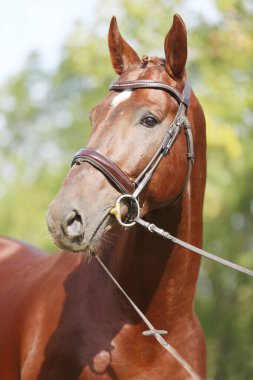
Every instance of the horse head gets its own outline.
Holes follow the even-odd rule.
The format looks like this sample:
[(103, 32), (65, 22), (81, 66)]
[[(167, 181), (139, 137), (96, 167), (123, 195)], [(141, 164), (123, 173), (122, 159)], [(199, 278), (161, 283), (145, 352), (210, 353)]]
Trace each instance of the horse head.
[[(94, 248), (100, 244), (101, 238), (106, 232), (118, 225), (110, 211), (121, 193), (133, 193), (136, 187), (136, 180), (159, 150), (175, 123), (179, 108), (183, 107), (190, 123), (195, 146), (198, 138), (197, 130), (204, 124), (204, 116), (200, 105), (193, 92), (190, 93), (190, 104), (185, 104), (183, 97), (187, 82), (185, 66), (187, 57), (187, 39), (185, 25), (179, 16), (175, 15), (170, 29), (164, 41), (165, 59), (145, 56), (140, 58), (133, 48), (124, 40), (119, 31), (115, 17), (113, 17), (109, 29), (108, 41), (112, 64), (115, 71), (119, 76), (118, 81), (112, 84), (111, 90), (102, 102), (94, 107), (90, 114), (92, 130), (85, 153), (87, 159), (82, 159), (82, 150), (77, 157), (56, 198), (50, 205), (47, 217), (48, 228), (56, 244), (60, 247), (76, 252)], [(193, 155), (189, 136), (182, 133), (180, 124), (173, 144), (160, 161), (151, 177), (139, 195), (142, 216), (155, 209), (163, 208), (179, 197), (185, 189), (189, 173), (189, 155)], [(121, 190), (109, 175), (114, 170), (126, 186)], [(123, 216), (128, 213), (129, 205), (121, 203), (121, 209)], [(103, 169), (106, 165), (110, 167), (106, 175)], [(99, 161), (104, 161), (101, 168)]]

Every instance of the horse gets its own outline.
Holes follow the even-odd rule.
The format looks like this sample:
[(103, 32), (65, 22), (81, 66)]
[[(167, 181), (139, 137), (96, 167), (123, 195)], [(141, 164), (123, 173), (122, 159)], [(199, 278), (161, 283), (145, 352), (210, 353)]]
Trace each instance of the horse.
[[(145, 325), (131, 305), (103, 270), (95, 258), (99, 257), (132, 300), (157, 328), (167, 330), (165, 338), (179, 353), (201, 379), (206, 377), (206, 354), (204, 334), (194, 310), (194, 298), (201, 258), (190, 251), (151, 233), (135, 222), (136, 216), (153, 223), (194, 245), (202, 247), (202, 217), (206, 172), (206, 151), (205, 120), (202, 107), (188, 84), (185, 67), (187, 58), (187, 33), (183, 20), (176, 14), (164, 42), (165, 58), (144, 56), (140, 57), (121, 35), (115, 17), (111, 21), (108, 36), (108, 42), (112, 65), (119, 78), (112, 85), (104, 100), (90, 112), (92, 130), (87, 146), (77, 154), (62, 186), (48, 210), (47, 217), (48, 228), (56, 244), (62, 251), (51, 256), (17, 240), (1, 238), (0, 295), (0, 373), (3, 380), (90, 380), (94, 379), (129, 380), (181, 380), (191, 378), (184, 368), (150, 336), (142, 335)], [(187, 119), (191, 129), (192, 141), (180, 123)], [(163, 156), (150, 171), (162, 143)], [(112, 211), (121, 193), (124, 198), (118, 201), (118, 214)], [(173, 141), (170, 146), (164, 144), (164, 136)]]

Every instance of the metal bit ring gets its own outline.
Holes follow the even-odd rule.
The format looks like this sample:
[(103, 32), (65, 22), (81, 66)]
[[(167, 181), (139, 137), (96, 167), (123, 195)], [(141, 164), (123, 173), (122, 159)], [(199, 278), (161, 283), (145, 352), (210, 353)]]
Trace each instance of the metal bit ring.
[(120, 225), (124, 227), (128, 227), (128, 228), (133, 226), (137, 223), (135, 221), (123, 222), (121, 218), (121, 210), (120, 203), (125, 199), (129, 200), (135, 203), (135, 212), (136, 214), (134, 218), (139, 218), (140, 214), (140, 208), (138, 200), (131, 195), (129, 194), (123, 194), (117, 199), (114, 206), (111, 210), (109, 214), (115, 216), (116, 219)]

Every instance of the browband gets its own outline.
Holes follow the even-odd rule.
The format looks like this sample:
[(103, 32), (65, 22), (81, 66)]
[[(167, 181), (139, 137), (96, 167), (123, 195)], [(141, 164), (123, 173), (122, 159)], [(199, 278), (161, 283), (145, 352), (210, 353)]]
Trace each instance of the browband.
[[(136, 89), (143, 88), (160, 89), (166, 91), (172, 95), (176, 100), (178, 104), (182, 103), (187, 107), (189, 106), (190, 92), (191, 89), (187, 80), (185, 86), (185, 88), (183, 94), (180, 94), (176, 89), (169, 85), (165, 83), (157, 81), (149, 80), (130, 80), (122, 82), (118, 81), (114, 81), (110, 84), (109, 89), (110, 90), (117, 90)], [(188, 92), (188, 88), (189, 86), (189, 90)]]

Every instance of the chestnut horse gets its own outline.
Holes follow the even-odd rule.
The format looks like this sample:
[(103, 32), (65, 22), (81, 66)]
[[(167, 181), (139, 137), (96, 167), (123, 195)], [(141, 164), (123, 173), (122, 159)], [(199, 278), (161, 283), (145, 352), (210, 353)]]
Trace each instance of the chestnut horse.
[[(50, 257), (23, 243), (1, 238), (0, 297), (0, 377), (4, 380), (81, 380), (102, 379), (139, 380), (143, 379), (174, 380), (189, 379), (189, 374), (154, 338), (141, 335), (146, 326), (90, 253), (98, 255), (128, 294), (157, 329), (167, 329), (166, 341), (170, 343), (198, 374), (201, 379), (205, 378), (205, 344), (203, 334), (194, 310), (194, 297), (200, 262), (200, 257), (145, 230), (139, 224), (124, 230), (110, 212), (120, 194), (118, 187), (93, 163), (83, 161), (80, 165), (74, 164), (56, 198), (49, 208), (47, 220), (49, 230), (56, 244), (65, 250), (77, 253), (61, 252)], [(112, 161), (124, 177), (133, 182), (154, 155), (179, 109), (178, 99), (186, 85), (187, 38), (184, 24), (179, 16), (175, 14), (172, 25), (165, 39), (165, 59), (145, 56), (141, 59), (130, 45), (123, 39), (113, 17), (109, 31), (109, 47), (113, 68), (120, 77), (117, 83), (147, 82), (160, 83), (160, 88), (132, 88), (122, 91), (113, 87), (104, 100), (91, 111), (92, 132), (88, 144), (92, 151)], [(187, 117), (190, 123), (194, 141), (195, 161), (189, 181), (186, 181), (188, 169), (187, 157), (187, 142), (184, 132), (179, 133), (169, 153), (160, 162), (151, 178), (140, 195), (141, 216), (186, 241), (200, 247), (202, 243), (202, 214), (206, 169), (205, 119), (199, 102), (191, 90)], [(129, 212), (128, 207), (121, 204), (121, 211), (125, 215)]]

